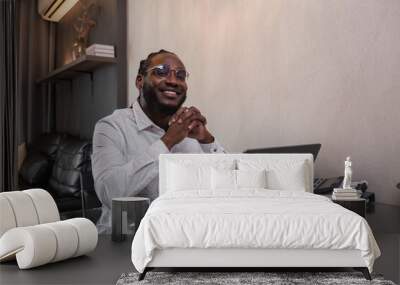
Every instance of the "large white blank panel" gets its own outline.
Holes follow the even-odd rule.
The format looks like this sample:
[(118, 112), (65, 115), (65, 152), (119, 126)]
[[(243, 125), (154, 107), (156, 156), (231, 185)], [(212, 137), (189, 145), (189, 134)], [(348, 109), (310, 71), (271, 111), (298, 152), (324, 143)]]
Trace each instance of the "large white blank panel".
[(6, 198), (1, 195), (2, 193), (0, 195), (0, 237), (8, 230), (16, 227), (16, 222), (13, 210), (10, 204), (10, 203)]
[(41, 225), (36, 226), (15, 228), (8, 231), (0, 238), (0, 261), (8, 259), (14, 255), (16, 255), (17, 262), (20, 269), (26, 269), (42, 265), (51, 262), (56, 254), (57, 244), (56, 236), (52, 230)]
[(59, 222), (49, 223), (40, 226), (46, 227), (52, 230), (56, 236), (57, 244), (57, 248), (55, 256), (51, 262), (55, 262), (69, 258), (73, 257), (78, 247), (78, 234), (75, 229), (74, 226), (64, 221), (57, 221)]
[(64, 222), (69, 223), (77, 230), (79, 240), (78, 244), (78, 248), (74, 256), (74, 257), (82, 255), (94, 250), (97, 244), (98, 238), (98, 234), (96, 226), (89, 220), (84, 218), (76, 218), (70, 219)]
[(52, 196), (46, 191), (42, 189), (31, 189), (23, 191), (23, 192), (29, 195), (33, 202), (39, 219), (39, 224), (41, 224), (59, 221), (60, 219), (58, 209), (54, 200)]
[(7, 198), (13, 210), (15, 216), (16, 222), (16, 226), (19, 227), (30, 226), (35, 225), (39, 223), (38, 216), (34, 205), (32, 200), (29, 195), (21, 191), (13, 191), (9, 192), (2, 192), (3, 197)]

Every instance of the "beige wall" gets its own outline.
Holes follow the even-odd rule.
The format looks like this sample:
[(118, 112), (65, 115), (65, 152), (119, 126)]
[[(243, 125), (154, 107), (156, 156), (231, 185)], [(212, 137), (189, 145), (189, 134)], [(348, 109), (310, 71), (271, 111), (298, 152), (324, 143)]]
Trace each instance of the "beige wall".
[(229, 0), (129, 0), (128, 22), (129, 98), (131, 103), (137, 96), (134, 81), (139, 61), (150, 52), (163, 48), (176, 52), (182, 59), (191, 73), (187, 104), (198, 106), (208, 118), (210, 128), (230, 152), (240, 152), (249, 148), (319, 142), (323, 145), (316, 164), (316, 176), (334, 176), (342, 174), (345, 156), (352, 155), (354, 179), (367, 179), (370, 183), (370, 190), (376, 192), (378, 202), (400, 205), (400, 192), (395, 186), (400, 177), (400, 0), (355, 0), (349, 1), (309, 0), (305, 1)]

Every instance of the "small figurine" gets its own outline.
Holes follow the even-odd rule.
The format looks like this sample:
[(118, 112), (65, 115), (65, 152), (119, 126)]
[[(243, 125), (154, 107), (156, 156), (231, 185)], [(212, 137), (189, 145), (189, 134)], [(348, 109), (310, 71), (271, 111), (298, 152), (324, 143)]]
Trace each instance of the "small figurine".
[(352, 171), (352, 167), (351, 169), (352, 164), (351, 159), (350, 157), (347, 157), (345, 163), (344, 177), (343, 184), (343, 189), (351, 189)]

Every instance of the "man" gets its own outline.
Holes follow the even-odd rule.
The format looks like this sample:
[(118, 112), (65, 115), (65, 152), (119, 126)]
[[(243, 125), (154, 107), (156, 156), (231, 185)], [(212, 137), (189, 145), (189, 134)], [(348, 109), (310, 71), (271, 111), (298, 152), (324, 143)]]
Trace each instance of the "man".
[(158, 52), (152, 53), (146, 59), (141, 61), (136, 81), (136, 86), (139, 91), (139, 98), (130, 108), (117, 110), (111, 115), (100, 120), (96, 125), (93, 140), (93, 152), (92, 159), (96, 193), (102, 203), (102, 214), (98, 224), (99, 233), (111, 233), (111, 209), (112, 197), (143, 196), (148, 197), (152, 200), (158, 196), (158, 158), (161, 153), (205, 153), (224, 152), (223, 148), (216, 142), (213, 136), (206, 128), (206, 119), (196, 107), (181, 107), (186, 98), (188, 73), (180, 59), (174, 53), (163, 50)]

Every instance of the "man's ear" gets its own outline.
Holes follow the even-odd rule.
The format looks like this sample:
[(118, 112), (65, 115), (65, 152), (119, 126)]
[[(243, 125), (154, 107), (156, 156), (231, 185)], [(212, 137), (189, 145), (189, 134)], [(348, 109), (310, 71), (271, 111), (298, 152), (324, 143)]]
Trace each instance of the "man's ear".
[(136, 87), (140, 90), (143, 88), (144, 80), (144, 79), (143, 75), (137, 75), (135, 85), (136, 83)]

